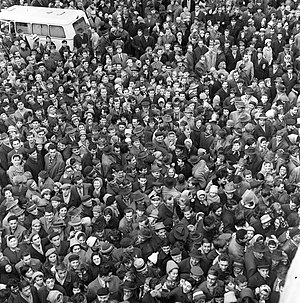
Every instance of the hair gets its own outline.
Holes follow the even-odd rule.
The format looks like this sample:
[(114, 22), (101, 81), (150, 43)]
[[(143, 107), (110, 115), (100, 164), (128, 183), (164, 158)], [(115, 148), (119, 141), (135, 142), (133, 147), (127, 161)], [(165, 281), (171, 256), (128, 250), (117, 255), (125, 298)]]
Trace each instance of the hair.
[(218, 238), (214, 240), (213, 243), (215, 249), (218, 250), (221, 248), (223, 248), (227, 245), (227, 241), (223, 239)]
[(62, 208), (68, 208), (66, 203), (62, 202), (58, 205), (57, 209), (58, 213)]
[(9, 222), (14, 220), (18, 221), (18, 217), (14, 215), (12, 215), (8, 217), (7, 221)]
[(134, 213), (134, 210), (131, 208), (129, 207), (124, 210), (124, 214), (130, 213), (130, 212)]
[(45, 208), (45, 214), (46, 212), (49, 213), (54, 213), (54, 209), (53, 209), (52, 205), (47, 205)]
[(217, 270), (211, 267), (208, 271), (207, 275), (212, 275), (218, 277), (218, 273)]
[(50, 145), (49, 143), (48, 150), (53, 149), (57, 150), (55, 149), (57, 149), (55, 144), (51, 143)]
[(239, 239), (244, 239), (244, 238), (247, 233), (248, 232), (244, 229), (241, 229), (237, 230), (236, 234), (236, 238)]
[(98, 251), (96, 251), (92, 253), (91, 256), (91, 263), (94, 261), (92, 261), (94, 256), (99, 256), (101, 259), (102, 262), (102, 254)]
[(99, 276), (108, 276), (109, 273), (112, 272), (112, 268), (111, 265), (107, 264), (102, 264), (100, 265)]
[(228, 171), (224, 168), (222, 168), (216, 171), (216, 176), (217, 180), (219, 179), (226, 178), (228, 175)]
[(227, 285), (231, 282), (235, 284), (236, 284), (236, 279), (235, 278), (231, 276), (227, 276), (224, 282), (225, 282), (225, 285)]
[(113, 213), (111, 209), (109, 208), (105, 208), (103, 212), (103, 213), (104, 216), (108, 215), (113, 216)]
[(207, 227), (211, 226), (216, 223), (216, 220), (213, 216), (209, 215), (210, 216), (205, 216), (203, 220), (203, 225)]
[(26, 287), (31, 285), (30, 284), (26, 279), (25, 281), (24, 279), (20, 281), (18, 285), (19, 289), (21, 290)]
[(22, 259), (25, 259), (23, 258), (27, 256), (31, 256), (31, 255), (29, 251), (24, 251), (24, 253), (23, 251), (21, 255)]
[(9, 279), (8, 278), (7, 287), (9, 289), (13, 287), (18, 287), (18, 280), (13, 278)]
[(284, 184), (283, 180), (279, 179), (275, 179), (274, 182), (274, 187), (277, 187), (281, 185), (282, 184)]
[(55, 266), (55, 270), (58, 271), (58, 270), (65, 271), (67, 270), (67, 267), (65, 263), (63, 262), (60, 263)]
[(29, 269), (30, 271), (31, 267), (27, 265), (24, 265), (20, 268), (20, 272), (21, 276), (25, 277), (25, 276)]
[(222, 204), (217, 202), (213, 202), (210, 206), (211, 211), (215, 212), (220, 208), (222, 208)]
[[(86, 301), (86, 296), (82, 293), (78, 293), (74, 295), (71, 298), (72, 302), (75, 303), (82, 303)], [(83, 284), (79, 283), (81, 285), (80, 287), (76, 287), (76, 288), (80, 288), (81, 290), (82, 286), (82, 285)], [(73, 288), (75, 288), (74, 284), (79, 282), (75, 282), (73, 285)]]
[(230, 260), (230, 259), (228, 255), (229, 254), (223, 253), (219, 256), (218, 260), (221, 261), (228, 261), (229, 264)]
[(236, 281), (236, 283), (243, 283), (248, 282), (248, 280), (246, 276), (244, 275), (240, 275), (235, 279)]
[(55, 280), (55, 278), (53, 274), (49, 272), (46, 272), (45, 276), (44, 274), (44, 281), (48, 281), (46, 280), (51, 279)]

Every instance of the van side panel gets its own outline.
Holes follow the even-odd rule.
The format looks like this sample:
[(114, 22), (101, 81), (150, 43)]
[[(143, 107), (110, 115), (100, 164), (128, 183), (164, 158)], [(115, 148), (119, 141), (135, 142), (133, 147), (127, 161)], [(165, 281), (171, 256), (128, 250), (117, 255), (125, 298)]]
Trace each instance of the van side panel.
[[(57, 50), (62, 46), (62, 41), (66, 40), (71, 49), (73, 49), (73, 38), (76, 33), (76, 24), (80, 23), (82, 28), (90, 29), (87, 17), (83, 11), (49, 8), (22, 6), (13, 6), (0, 12), (0, 22), (5, 20), (14, 23), (15, 31), (21, 30), (26, 36), (31, 47), (33, 44), (33, 36), (34, 34), (38, 35), (42, 44), (46, 43), (46, 36), (50, 36), (52, 41), (55, 43)], [(29, 23), (28, 21), (27, 15), (31, 15)]]

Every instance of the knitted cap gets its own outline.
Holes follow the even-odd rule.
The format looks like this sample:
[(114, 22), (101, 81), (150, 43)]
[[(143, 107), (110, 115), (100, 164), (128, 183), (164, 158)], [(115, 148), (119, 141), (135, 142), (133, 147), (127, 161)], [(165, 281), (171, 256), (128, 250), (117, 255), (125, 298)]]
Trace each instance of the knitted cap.
[(168, 274), (174, 269), (179, 269), (179, 267), (173, 260), (169, 260), (166, 265), (166, 273)]

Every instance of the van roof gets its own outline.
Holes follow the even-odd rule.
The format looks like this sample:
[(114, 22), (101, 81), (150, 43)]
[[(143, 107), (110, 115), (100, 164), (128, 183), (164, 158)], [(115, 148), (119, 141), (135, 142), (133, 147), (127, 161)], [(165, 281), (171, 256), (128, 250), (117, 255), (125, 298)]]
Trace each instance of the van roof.
[(53, 8), (38, 7), (28, 6), (20, 6), (16, 5), (0, 11), (0, 19), (4, 20), (8, 20), (20, 22), (25, 22), (46, 24), (50, 24), (57, 20), (59, 24), (69, 24), (73, 22), (83, 16), (84, 16), (84, 12), (80, 10), (63, 9)]

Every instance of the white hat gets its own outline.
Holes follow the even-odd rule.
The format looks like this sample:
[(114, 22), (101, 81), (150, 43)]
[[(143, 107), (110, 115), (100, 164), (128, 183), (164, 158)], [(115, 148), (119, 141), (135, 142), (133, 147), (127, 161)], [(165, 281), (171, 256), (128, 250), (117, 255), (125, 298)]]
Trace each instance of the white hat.
[(209, 190), (210, 193), (218, 193), (218, 186), (216, 185), (211, 185), (210, 189)]
[(151, 254), (148, 258), (149, 262), (150, 260), (155, 266), (157, 264), (158, 258), (158, 254), (160, 253), (157, 252), (155, 252)]
[(260, 219), (261, 223), (263, 224), (268, 222), (272, 220), (271, 216), (268, 214), (263, 215)]
[(89, 247), (93, 247), (95, 244), (97, 240), (97, 237), (93, 236), (90, 236), (87, 240), (86, 242)]

